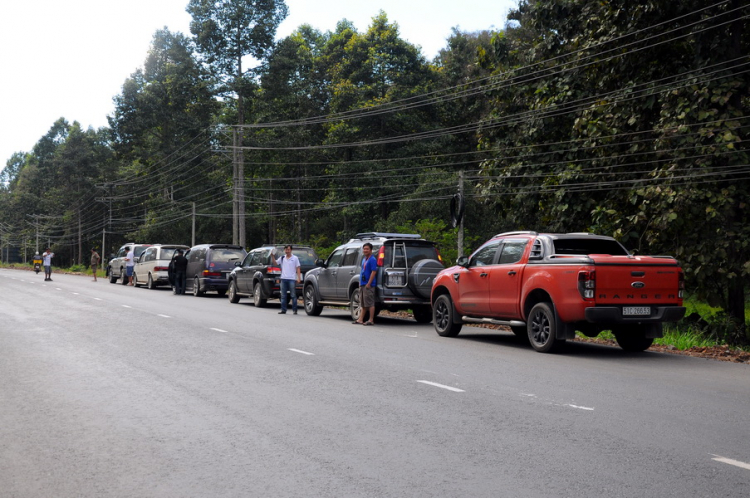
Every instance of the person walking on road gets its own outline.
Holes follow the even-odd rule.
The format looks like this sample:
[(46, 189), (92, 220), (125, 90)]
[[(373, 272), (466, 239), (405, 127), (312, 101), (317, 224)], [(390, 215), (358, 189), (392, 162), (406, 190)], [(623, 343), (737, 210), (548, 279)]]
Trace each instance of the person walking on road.
[(53, 256), (54, 258), (54, 253), (50, 252), (52, 251), (48, 247), (42, 256), (43, 258), (43, 263), (45, 274), (45, 281), (52, 281), (51, 276), (51, 260)]
[[(376, 278), (377, 276), (377, 263), (376, 259), (372, 254), (373, 245), (368, 242), (363, 244), (362, 251), (363, 255), (362, 260), (362, 267), (360, 275), (360, 313), (358, 319), (352, 323), (367, 325), (374, 325), (375, 309), (375, 288), (377, 284)], [(364, 322), (365, 312), (369, 313), (369, 320)]]
[(124, 277), (128, 279), (128, 285), (133, 286), (134, 284), (133, 273), (135, 261), (134, 251), (134, 247), (129, 247), (128, 251), (125, 257), (126, 263), (126, 277)]
[(101, 259), (99, 255), (93, 247), (91, 250), (91, 256), (90, 263), (93, 274), (93, 281), (96, 282), (97, 280), (97, 270)]
[(185, 293), (186, 283), (186, 273), (188, 262), (187, 258), (183, 255), (183, 251), (178, 248), (172, 261), (172, 265), (174, 278), (174, 295), (181, 295)]
[(286, 314), (288, 308), (287, 297), (287, 291), (291, 296), (293, 314), (297, 314), (298, 308), (298, 304), (296, 292), (296, 284), (301, 282), (301, 277), (300, 262), (297, 256), (293, 255), (292, 251), (293, 249), (292, 245), (285, 245), (284, 250), (285, 254), (277, 261), (272, 251), (271, 256), (274, 264), (279, 265), (281, 269), (280, 289), (281, 295), (281, 310), (278, 314)]

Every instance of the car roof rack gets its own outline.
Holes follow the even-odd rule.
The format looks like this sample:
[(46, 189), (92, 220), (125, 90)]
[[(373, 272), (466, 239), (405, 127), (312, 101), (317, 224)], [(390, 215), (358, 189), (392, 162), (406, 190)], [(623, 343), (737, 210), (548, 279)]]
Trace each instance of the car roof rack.
[(519, 235), (538, 235), (538, 232), (534, 231), (514, 231), (510, 232), (506, 232), (498, 234), (497, 233), (494, 237), (506, 236)]
[(362, 233), (358, 233), (353, 239), (363, 239), (386, 238), (393, 238), (416, 239), (420, 239), (423, 237), (419, 234), (409, 234), (397, 233), (375, 232), (366, 232)]

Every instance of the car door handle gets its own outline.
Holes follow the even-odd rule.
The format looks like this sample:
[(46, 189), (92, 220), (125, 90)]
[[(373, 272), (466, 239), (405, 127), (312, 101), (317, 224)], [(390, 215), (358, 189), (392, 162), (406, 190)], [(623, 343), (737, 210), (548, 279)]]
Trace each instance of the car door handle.
[(508, 275), (516, 275), (517, 272), (512, 270), (508, 272)]
[(488, 273), (484, 273), (484, 272), (480, 274), (480, 278), (481, 277), (483, 278), (488, 276)]

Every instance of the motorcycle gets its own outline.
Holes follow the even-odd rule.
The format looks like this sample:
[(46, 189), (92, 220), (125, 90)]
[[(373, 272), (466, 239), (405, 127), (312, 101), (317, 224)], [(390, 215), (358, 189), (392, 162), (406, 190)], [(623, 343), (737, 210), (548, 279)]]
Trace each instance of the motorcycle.
[(33, 264), (34, 270), (36, 273), (37, 274), (40, 272), (42, 264), (42, 261), (40, 260), (34, 260)]

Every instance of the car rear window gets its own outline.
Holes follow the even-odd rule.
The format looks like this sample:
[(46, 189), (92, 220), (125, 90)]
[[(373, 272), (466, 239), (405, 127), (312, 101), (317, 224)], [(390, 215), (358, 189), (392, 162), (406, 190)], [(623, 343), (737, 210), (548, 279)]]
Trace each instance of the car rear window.
[[(438, 260), (438, 255), (436, 247), (430, 244), (415, 242), (398, 242), (394, 244), (387, 244), (385, 252), (385, 261), (387, 265), (396, 268), (405, 268), (408, 263), (409, 268), (421, 260), (428, 259)], [(404, 255), (404, 248), (407, 253)], [(394, 255), (394, 248), (395, 250), (395, 258)]]
[(293, 249), (293, 254), (298, 257), (301, 265), (310, 266), (314, 266), (317, 256), (312, 249)]
[(628, 252), (617, 242), (613, 240), (599, 239), (589, 239), (582, 238), (578, 239), (557, 239), (553, 241), (555, 254), (560, 255), (585, 255), (596, 254), (619, 255), (628, 255)]
[(242, 260), (245, 256), (245, 251), (238, 249), (213, 249), (211, 252), (211, 261), (216, 262), (229, 262), (233, 261)]

